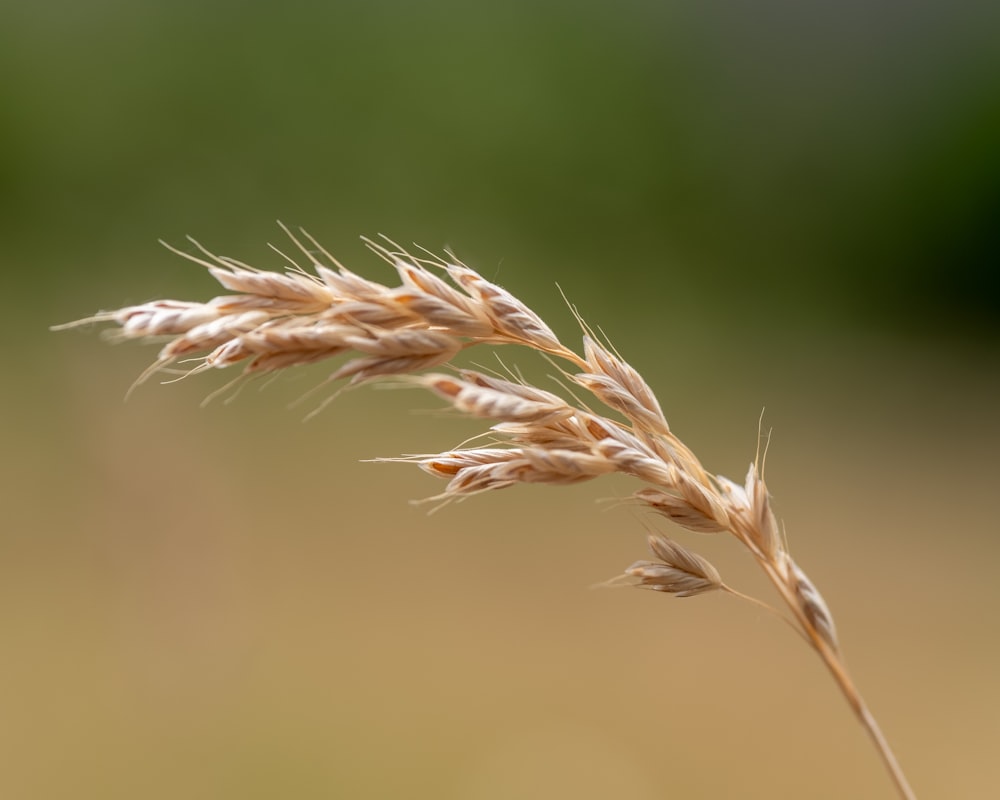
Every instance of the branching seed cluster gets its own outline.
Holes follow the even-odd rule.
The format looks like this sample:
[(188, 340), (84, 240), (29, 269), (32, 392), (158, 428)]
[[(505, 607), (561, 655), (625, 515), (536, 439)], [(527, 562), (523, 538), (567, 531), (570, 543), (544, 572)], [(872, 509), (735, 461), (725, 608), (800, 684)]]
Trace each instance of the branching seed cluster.
[[(116, 322), (118, 338), (168, 340), (139, 382), (182, 361), (197, 360), (187, 373), (244, 364), (244, 374), (260, 374), (344, 356), (330, 380), (348, 379), (352, 384), (399, 375), (439, 396), (462, 414), (493, 421), (491, 445), (388, 460), (409, 461), (448, 483), (437, 498), (445, 501), (523, 483), (573, 484), (611, 473), (629, 474), (645, 485), (632, 495), (635, 501), (687, 529), (701, 533), (729, 532), (748, 548), (779, 588), (802, 632), (836, 650), (833, 621), (818, 592), (786, 551), (758, 464), (752, 463), (742, 485), (707, 472), (692, 452), (672, 432), (654, 393), (638, 372), (596, 337), (583, 321), (583, 356), (564, 346), (541, 318), (513, 295), (456, 260), (414, 255), (391, 243), (368, 242), (368, 246), (396, 269), (400, 283), (392, 287), (361, 277), (340, 264), (310, 236), (288, 233), (313, 270), (309, 272), (291, 259), (285, 273), (263, 271), (198, 247), (198, 254), (179, 253), (204, 266), (229, 293), (204, 303), (163, 300), (101, 313), (81, 322)], [(518, 380), (473, 370), (427, 371), (446, 366), (461, 351), (477, 345), (523, 345), (568, 365), (562, 377), (621, 417), (610, 416)], [(710, 563), (659, 532), (648, 539), (654, 560), (636, 561), (619, 578), (639, 586), (682, 597), (728, 588)]]
[[(787, 551), (758, 462), (751, 464), (742, 484), (707, 472), (692, 452), (673, 434), (654, 394), (641, 376), (577, 317), (583, 331), (583, 356), (564, 346), (548, 326), (516, 297), (451, 257), (416, 256), (388, 241), (367, 245), (396, 269), (400, 283), (391, 287), (362, 277), (345, 268), (308, 235), (286, 231), (312, 271), (285, 256), (291, 266), (283, 273), (263, 271), (198, 247), (196, 255), (174, 251), (205, 267), (229, 293), (204, 303), (163, 300), (101, 313), (62, 328), (93, 322), (114, 322), (116, 338), (167, 341), (137, 384), (157, 373), (181, 369), (184, 375), (243, 364), (243, 375), (260, 375), (342, 356), (330, 378), (355, 384), (390, 377), (424, 388), (467, 416), (491, 420), (489, 446), (462, 446), (446, 452), (383, 460), (411, 462), (447, 483), (437, 500), (445, 502), (522, 483), (573, 484), (611, 473), (627, 474), (642, 483), (632, 500), (690, 531), (710, 534), (728, 532), (749, 550), (781, 597), (791, 615), (784, 617), (820, 655), (878, 750), (904, 800), (916, 798), (886, 740), (850, 678), (840, 655), (832, 616), (817, 589)], [(681, 597), (721, 590), (758, 603), (726, 585), (713, 565), (660, 532), (649, 533), (650, 560), (637, 561), (608, 583), (625, 583)], [(524, 345), (558, 364), (573, 402), (531, 385), (512, 373), (506, 376), (459, 368), (450, 363), (466, 348), (481, 345)], [(577, 397), (587, 394), (605, 411), (595, 411)]]

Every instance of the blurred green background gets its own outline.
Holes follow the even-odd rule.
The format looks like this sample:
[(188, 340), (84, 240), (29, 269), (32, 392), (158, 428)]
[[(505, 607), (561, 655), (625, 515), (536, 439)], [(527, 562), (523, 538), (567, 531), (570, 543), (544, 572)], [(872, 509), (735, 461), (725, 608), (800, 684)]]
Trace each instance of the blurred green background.
[[(226, 374), (123, 394), (153, 350), (106, 346), (87, 332), (49, 334), (47, 325), (150, 298), (207, 299), (217, 291), (207, 274), (156, 245), (192, 234), (216, 252), (276, 268), (277, 219), (305, 227), (351, 266), (373, 277), (391, 277), (357, 239), (380, 232), (435, 249), (446, 247), (532, 305), (570, 342), (578, 334), (556, 284), (654, 385), (673, 425), (712, 470), (739, 478), (755, 453), (758, 415), (773, 432), (767, 475), (793, 551), (832, 604), (853, 672), (922, 797), (981, 798), (1000, 782), (1000, 672), (996, 450), (1000, 437), (1000, 25), (991, 3), (612, 3), (144, 2), (65, 2), (0, 4), (0, 251), (4, 272), (0, 573), (0, 796), (7, 798), (438, 798), (891, 797), (878, 760), (816, 659), (775, 620), (721, 596), (679, 602), (648, 593), (587, 590), (643, 555), (643, 530), (629, 510), (594, 503), (630, 492), (628, 482), (514, 489), (427, 514), (407, 503), (441, 487), (406, 467), (357, 463), (366, 457), (449, 448), (478, 427), (423, 412), (436, 402), (407, 392), (350, 391), (313, 422), (286, 406), (324, 378), (325, 369), (305, 370), (225, 404), (198, 405)], [(754, 569), (728, 540), (687, 537), (734, 585), (769, 596)]]

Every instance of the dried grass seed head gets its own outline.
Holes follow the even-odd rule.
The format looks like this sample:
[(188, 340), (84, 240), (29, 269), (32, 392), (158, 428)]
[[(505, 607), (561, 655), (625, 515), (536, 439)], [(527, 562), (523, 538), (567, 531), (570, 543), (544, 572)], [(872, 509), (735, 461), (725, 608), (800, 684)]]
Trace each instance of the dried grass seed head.
[(661, 534), (651, 533), (648, 538), (649, 548), (659, 561), (637, 561), (625, 570), (625, 575), (638, 581), (638, 586), (683, 597), (691, 596), (721, 589), (724, 585), (718, 572), (710, 562)]

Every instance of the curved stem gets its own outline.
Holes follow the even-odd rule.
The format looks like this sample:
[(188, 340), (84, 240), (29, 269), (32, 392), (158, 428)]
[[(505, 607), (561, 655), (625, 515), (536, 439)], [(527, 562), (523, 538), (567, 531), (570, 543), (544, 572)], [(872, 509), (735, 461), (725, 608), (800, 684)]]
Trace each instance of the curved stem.
[(900, 796), (906, 800), (916, 800), (916, 796), (909, 784), (890, 746), (876, 720), (867, 707), (837, 654), (833, 652), (825, 641), (814, 641), (814, 645), (847, 699), (859, 720), (873, 741), (899, 792)]
[(810, 643), (823, 661), (860, 722), (872, 740), (895, 785), (900, 797), (904, 800), (917, 800), (915, 795), (888, 742), (849, 675), (839, 655), (817, 631), (802, 611), (793, 594), (773, 564), (761, 559), (761, 564), (768, 576), (799, 621), (809, 638)]

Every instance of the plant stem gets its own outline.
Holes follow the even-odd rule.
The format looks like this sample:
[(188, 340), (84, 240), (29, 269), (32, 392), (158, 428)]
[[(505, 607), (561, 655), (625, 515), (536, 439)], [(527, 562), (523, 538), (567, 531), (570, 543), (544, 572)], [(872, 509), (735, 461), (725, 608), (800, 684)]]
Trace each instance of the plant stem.
[(800, 622), (808, 637), (811, 644), (825, 664), (860, 722), (872, 740), (880, 757), (887, 769), (902, 800), (917, 800), (915, 795), (887, 740), (848, 673), (839, 655), (819, 633), (804, 614), (790, 589), (774, 565), (764, 559), (758, 559), (768, 576)]
[(916, 796), (909, 784), (888, 742), (850, 677), (842, 661), (824, 640), (812, 636), (813, 645), (830, 671), (851, 707), (873, 741), (903, 800), (916, 800)]

